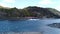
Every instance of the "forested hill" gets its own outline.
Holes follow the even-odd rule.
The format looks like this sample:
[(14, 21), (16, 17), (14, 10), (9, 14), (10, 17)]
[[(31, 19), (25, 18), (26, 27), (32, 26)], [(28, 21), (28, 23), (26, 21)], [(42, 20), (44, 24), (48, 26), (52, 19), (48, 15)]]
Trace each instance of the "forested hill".
[(31, 17), (44, 18), (60, 18), (60, 12), (58, 10), (51, 8), (45, 8), (34, 6), (24, 7), (26, 8), (21, 9), (15, 8), (17, 7), (12, 8), (4, 7), (0, 6), (0, 18), (9, 18), (14, 17), (12, 18), (16, 17), (20, 17), (18, 18), (23, 17)]

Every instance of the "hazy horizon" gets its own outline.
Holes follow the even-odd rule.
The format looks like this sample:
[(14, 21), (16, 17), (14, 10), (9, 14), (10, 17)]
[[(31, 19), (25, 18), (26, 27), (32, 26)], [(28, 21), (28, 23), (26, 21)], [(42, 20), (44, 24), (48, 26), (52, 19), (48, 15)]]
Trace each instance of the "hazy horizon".
[(46, 8), (44, 7), (49, 8), (47, 7), (51, 8), (54, 8), (60, 11), (60, 4), (59, 6), (60, 0), (55, 1), (57, 0), (0, 0), (0, 6), (9, 7), (13, 8), (12, 7), (22, 8), (30, 6), (35, 6), (42, 7)]

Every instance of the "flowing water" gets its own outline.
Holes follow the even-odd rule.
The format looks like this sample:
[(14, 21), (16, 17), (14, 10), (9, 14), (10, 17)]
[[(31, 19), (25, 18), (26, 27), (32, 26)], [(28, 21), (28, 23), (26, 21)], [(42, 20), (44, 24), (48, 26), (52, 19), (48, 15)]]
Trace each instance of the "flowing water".
[(44, 34), (60, 34), (60, 29), (58, 28), (54, 28), (46, 25), (54, 23), (60, 23), (60, 19), (29, 19), (27, 20), (21, 20), (15, 21), (3, 20), (0, 21), (0, 32), (42, 32)]

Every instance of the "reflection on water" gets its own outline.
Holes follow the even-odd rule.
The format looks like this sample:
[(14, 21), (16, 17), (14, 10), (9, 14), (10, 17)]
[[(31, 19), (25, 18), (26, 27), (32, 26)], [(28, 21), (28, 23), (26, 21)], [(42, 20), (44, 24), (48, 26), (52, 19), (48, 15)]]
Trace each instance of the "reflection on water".
[(59, 23), (60, 21), (60, 19), (36, 19), (38, 20), (34, 19), (30, 20), (32, 19), (28, 20), (24, 20), (20, 21), (22, 20), (16, 21), (7, 21), (9, 20), (0, 21), (0, 32), (43, 32), (43, 34), (60, 34), (60, 29), (47, 26), (49, 24), (55, 23)]

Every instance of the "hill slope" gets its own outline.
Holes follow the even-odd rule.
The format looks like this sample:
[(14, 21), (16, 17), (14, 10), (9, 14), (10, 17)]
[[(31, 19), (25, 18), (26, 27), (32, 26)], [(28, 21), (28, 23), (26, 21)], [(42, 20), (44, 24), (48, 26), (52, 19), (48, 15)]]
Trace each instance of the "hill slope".
[(13, 17), (17, 18), (20, 17), (18, 18), (23, 17), (31, 17), (44, 18), (60, 18), (60, 12), (58, 10), (51, 8), (44, 8), (35, 6), (31, 6), (21, 9), (17, 9), (16, 7), (12, 8), (2, 7), (0, 5), (0, 18), (13, 18), (11, 17), (15, 18)]

